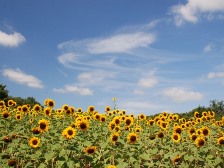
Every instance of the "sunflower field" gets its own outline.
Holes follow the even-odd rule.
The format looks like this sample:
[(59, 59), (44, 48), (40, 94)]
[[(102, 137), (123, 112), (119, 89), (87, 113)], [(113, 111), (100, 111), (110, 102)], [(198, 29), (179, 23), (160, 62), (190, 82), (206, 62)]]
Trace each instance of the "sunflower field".
[[(62, 167), (69, 168), (139, 168), (158, 167), (163, 168), (167, 167), (182, 168), (224, 168), (224, 118), (217, 120), (213, 111), (205, 111), (201, 114), (196, 111), (190, 119), (180, 118), (178, 114), (163, 112), (152, 118), (148, 117), (143, 114), (136, 116), (132, 114), (128, 114), (125, 110), (119, 110), (115, 105), (113, 108), (106, 106), (104, 111), (100, 113), (96, 110), (94, 106), (90, 106), (85, 110), (64, 104), (61, 108), (55, 109), (55, 101), (49, 98), (44, 101), (44, 106), (37, 104), (33, 106), (26, 104), (18, 107), (16, 102), (8, 99), (8, 103), (0, 100), (0, 168), (14, 167), (21, 168), (25, 167), (44, 168), (60, 168)], [(115, 104), (116, 106), (116, 99), (114, 99)]]

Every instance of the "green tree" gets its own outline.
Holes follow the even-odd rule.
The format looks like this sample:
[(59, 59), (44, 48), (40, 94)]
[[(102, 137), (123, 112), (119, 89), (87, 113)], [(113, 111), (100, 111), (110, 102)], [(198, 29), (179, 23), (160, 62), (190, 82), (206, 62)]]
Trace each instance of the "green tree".
[(8, 90), (6, 89), (6, 85), (4, 85), (0, 84), (0, 100), (2, 100), (8, 97)]

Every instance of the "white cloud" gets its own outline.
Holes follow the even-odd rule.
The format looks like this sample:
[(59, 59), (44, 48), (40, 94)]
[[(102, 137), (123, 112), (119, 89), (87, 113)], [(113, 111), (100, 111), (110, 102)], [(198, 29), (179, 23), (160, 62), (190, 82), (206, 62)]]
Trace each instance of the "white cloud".
[(205, 46), (203, 52), (208, 53), (208, 52), (212, 51), (213, 47), (213, 45), (214, 44), (210, 43), (209, 44)]
[(74, 85), (65, 85), (65, 87), (63, 88), (59, 88), (61, 89), (54, 88), (53, 91), (59, 93), (72, 93), (76, 94), (77, 93), (84, 96), (91, 95), (94, 93), (88, 88), (85, 88)]
[(4, 69), (3, 72), (3, 76), (7, 77), (10, 80), (20, 84), (26, 85), (33, 88), (43, 88), (43, 85), (41, 81), (37, 78), (35, 76), (29, 75), (23, 72), (19, 69)]
[(149, 88), (154, 87), (158, 82), (158, 81), (154, 76), (150, 76), (150, 77), (140, 79), (138, 83), (138, 85), (142, 87)]
[(176, 5), (171, 8), (171, 13), (174, 14), (177, 27), (178, 26), (179, 26), (185, 22), (185, 21), (195, 23), (197, 22), (200, 16), (200, 14), (207, 13), (223, 12), (224, 10), (224, 1), (222, 0), (188, 0), (187, 4), (183, 5), (183, 4)]
[(88, 51), (93, 54), (112, 53), (121, 53), (126, 52), (139, 47), (146, 47), (155, 41), (155, 35), (154, 35), (150, 33), (140, 32), (136, 32), (138, 33), (119, 34), (116, 35), (111, 37), (97, 40), (94, 40), (88, 44)]
[(224, 78), (224, 72), (210, 72), (209, 74), (208, 72), (207, 78), (211, 79), (212, 78)]
[(106, 80), (105, 82), (106, 79), (114, 77), (114, 73), (112, 72), (101, 70), (93, 70), (95, 71), (87, 72), (86, 72), (79, 74), (78, 79), (82, 84), (83, 85), (94, 85), (105, 84)]
[(15, 32), (11, 34), (3, 33), (5, 32), (0, 31), (0, 45), (7, 47), (15, 47), (20, 46), (18, 45), (26, 41), (24, 36), (19, 33)]
[(58, 57), (59, 64), (60, 63), (64, 65), (64, 66), (68, 67), (72, 66), (69, 64), (74, 63), (77, 61), (76, 56), (74, 53), (67, 53), (65, 54), (64, 54)]
[(202, 99), (203, 97), (203, 95), (201, 93), (192, 91), (189, 91), (182, 88), (172, 87), (174, 88), (169, 88), (163, 91), (163, 94), (168, 97), (174, 100), (175, 101), (179, 102), (192, 101), (197, 101)]

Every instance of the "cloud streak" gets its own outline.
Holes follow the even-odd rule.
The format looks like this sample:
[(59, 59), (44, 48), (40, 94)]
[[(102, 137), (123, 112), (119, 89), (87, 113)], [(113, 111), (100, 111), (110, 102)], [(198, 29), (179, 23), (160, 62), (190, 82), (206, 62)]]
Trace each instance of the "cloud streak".
[(194, 101), (198, 101), (202, 99), (203, 97), (203, 95), (201, 93), (192, 91), (189, 91), (182, 88), (172, 87), (174, 88), (169, 88), (164, 90), (163, 93), (166, 96), (177, 102), (181, 102)]
[(202, 0), (188, 0), (188, 1), (185, 5), (181, 4), (173, 6), (170, 10), (170, 11), (174, 16), (176, 25), (179, 26), (183, 24), (185, 22), (189, 22), (194, 23), (198, 22), (200, 15), (205, 13), (209, 13), (224, 12), (224, 1), (222, 0), (214, 0), (210, 1)]
[(26, 41), (25, 37), (19, 33), (18, 32), (14, 32), (11, 34), (3, 33), (5, 32), (0, 31), (0, 45), (1, 45), (5, 47), (17, 47), (22, 43)]
[(25, 85), (32, 88), (40, 88), (40, 89), (44, 87), (41, 81), (36, 77), (32, 75), (27, 74), (23, 72), (19, 69), (13, 69), (7, 68), (9, 69), (4, 69), (2, 73), (3, 75), (4, 76), (8, 78), (8, 79), (12, 81), (20, 84)]

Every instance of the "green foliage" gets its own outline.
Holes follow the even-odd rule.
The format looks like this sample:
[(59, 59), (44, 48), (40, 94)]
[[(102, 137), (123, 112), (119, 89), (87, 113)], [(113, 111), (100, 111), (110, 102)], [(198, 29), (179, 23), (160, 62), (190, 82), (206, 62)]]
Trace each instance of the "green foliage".
[(6, 85), (4, 85), (0, 84), (0, 100), (2, 100), (8, 97), (8, 90), (6, 90)]

